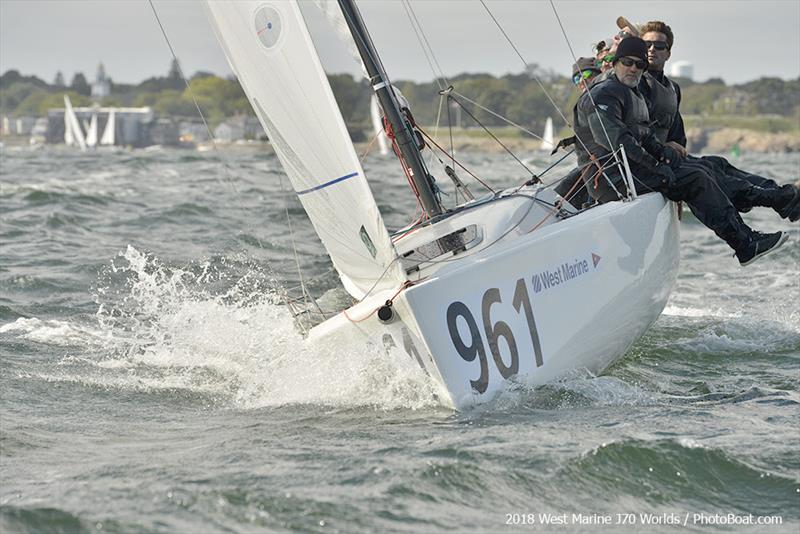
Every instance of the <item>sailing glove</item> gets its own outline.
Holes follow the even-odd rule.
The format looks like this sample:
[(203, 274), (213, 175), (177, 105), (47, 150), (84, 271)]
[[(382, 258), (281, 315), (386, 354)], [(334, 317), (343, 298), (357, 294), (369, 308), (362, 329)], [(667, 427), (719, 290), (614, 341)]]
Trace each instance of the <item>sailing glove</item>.
[(665, 190), (671, 189), (675, 183), (676, 179), (675, 175), (671, 167), (665, 164), (660, 163), (652, 170), (653, 174), (657, 177), (660, 183), (658, 184)]

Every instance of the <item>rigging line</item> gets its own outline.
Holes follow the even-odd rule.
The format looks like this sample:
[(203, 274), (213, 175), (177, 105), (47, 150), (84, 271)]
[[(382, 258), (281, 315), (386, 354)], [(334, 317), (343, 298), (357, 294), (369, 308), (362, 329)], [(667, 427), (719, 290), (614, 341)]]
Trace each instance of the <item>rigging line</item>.
[[(571, 151), (566, 152), (563, 156), (556, 161), (550, 165), (543, 171), (536, 176), (540, 180), (542, 179), (540, 178), (559, 164), (565, 159), (574, 153), (574, 150), (569, 150)], [(568, 174), (563, 177), (551, 183), (552, 184), (543, 185), (542, 189), (546, 189), (554, 185), (559, 183), (565, 179), (569, 174)], [(517, 188), (514, 192), (517, 192), (527, 185), (529, 185), (529, 181), (526, 181)]]
[(459, 92), (455, 90), (453, 92), (460, 97), (499, 119), (540, 140), (543, 140), (543, 138), (535, 133), (529, 130), (499, 114), (490, 109), (483, 106), (479, 103), (467, 97)]
[[(492, 13), (486, 4), (484, 0), (479, 0), (496, 25), (523, 63), (525, 69), (527, 70), (528, 66), (528, 62), (523, 57), (506, 32)], [(562, 111), (557, 105), (547, 91), (540, 79), (532, 71), (531, 75), (538, 84), (541, 89), (554, 108), (568, 126), (572, 126), (567, 118)]]
[[(415, 20), (417, 24), (416, 17), (412, 18), (412, 14), (408, 5), (408, 0), (404, 0), (401, 2), (405, 10), (412, 28), (416, 35), (417, 39), (434, 76), (434, 79), (441, 90), (447, 86), (443, 86), (439, 74), (436, 70), (429, 55), (428, 50), (423, 42), (423, 38), (420, 34), (421, 28), (419, 30), (415, 24)], [(445, 76), (440, 76), (443, 80)], [(427, 40), (425, 40), (426, 44)]]
[[(174, 60), (180, 75), (191, 97), (197, 111), (203, 123), (215, 150), (218, 154), (228, 172), (230, 173), (230, 168), (225, 158), (221, 153), (217, 145), (213, 134), (203, 114), (196, 97), (184, 73), (175, 51), (162, 23), (152, 0), (147, 0), (150, 6)], [(229, 182), (235, 193), (238, 195), (238, 191), (228, 175)]]
[(485, 182), (478, 177), (462, 164), (457, 160), (443, 148), (426, 132), (419, 127), (420, 132), (437, 148), (443, 153), (447, 156), (450, 156), (454, 164), (459, 166), (462, 169), (469, 174), (482, 185), (487, 189), (493, 193), (497, 192), (492, 188)]
[[(419, 21), (413, 8), (410, 3), (410, 0), (404, 0), (404, 2), (408, 7), (416, 23), (419, 28), (420, 32), (425, 43), (430, 51), (431, 56), (438, 69), (442, 79), (444, 79), (445, 87), (450, 85), (449, 81), (444, 73), (444, 71), (441, 66), (437, 59), (433, 48), (430, 44), (420, 22)], [(444, 88), (440, 86), (440, 90)]]
[[(574, 63), (577, 64), (577, 59), (572, 46), (553, 1), (554, 0), (549, 0), (549, 1), (568, 47)], [(605, 136), (609, 144), (609, 148), (614, 155), (615, 160), (621, 173), (624, 174), (621, 162), (617, 156), (616, 150), (612, 148), (612, 143), (601, 116), (598, 114), (598, 118)], [(597, 106), (591, 93), (588, 87), (586, 87), (586, 92), (593, 105), (596, 113), (597, 110)], [(576, 138), (588, 153), (588, 149), (582, 140), (576, 134)]]
[[(438, 136), (439, 125), (441, 120), (442, 106), (445, 98), (444, 95), (440, 96), (438, 108), (437, 113), (436, 122), (434, 128), (433, 136), (436, 137)], [(429, 168), (432, 162), (435, 156), (435, 154), (432, 150), (428, 162)]]
[[(536, 174), (521, 160), (504, 144), (484, 125), (465, 107), (459, 103), (460, 107), (479, 125), (501, 146), (532, 176), (536, 177)], [(457, 99), (454, 98), (452, 99), (458, 103)]]
[[(232, 167), (226, 157), (217, 145), (216, 140), (199, 105), (196, 97), (184, 73), (171, 42), (162, 23), (152, 0), (147, 0), (150, 6), (181, 77), (183, 81), (208, 134), (215, 152), (221, 161), (226, 172), (226, 180), (238, 199), (240, 196), (237, 188), (232, 178), (233, 173)], [(267, 263), (268, 269), (274, 274), (277, 280), (277, 273), (268, 260)], [(254, 236), (259, 247), (262, 251), (264, 248), (263, 244), (258, 236)], [(244, 212), (245, 210), (241, 202), (238, 202), (239, 209)], [(278, 283), (281, 289), (285, 291), (282, 285)], [(216, 174), (215, 178), (220, 181)]]
[[(283, 183), (283, 177), (282, 173), (279, 173), (279, 181), (282, 194), (283, 192), (284, 202), (284, 206), (291, 244), (292, 244), (294, 258), (298, 274), (304, 306), (308, 309), (308, 295), (301, 267), (292, 225), (288, 205), (288, 196)], [(322, 312), (317, 304), (317, 306), (321, 314)], [(317, 299), (313, 299), (315, 304)]]

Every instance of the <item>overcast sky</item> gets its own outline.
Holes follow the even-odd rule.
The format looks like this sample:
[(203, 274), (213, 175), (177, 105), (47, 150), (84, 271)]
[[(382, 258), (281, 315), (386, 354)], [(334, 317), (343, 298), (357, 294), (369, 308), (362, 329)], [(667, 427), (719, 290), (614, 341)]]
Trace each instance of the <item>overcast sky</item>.
[[(607, 1), (555, 0), (555, 6), (577, 55), (590, 55), (590, 44), (615, 32), (615, 18), (620, 14), (637, 23), (659, 18), (671, 25), (676, 37), (672, 61), (687, 60), (693, 63), (696, 81), (718, 76), (729, 83), (739, 83), (770, 75), (790, 80), (800, 77), (800, 0), (777, 0)], [(0, 0), (0, 72), (13, 68), (52, 82), (57, 71), (62, 71), (68, 83), (77, 70), (94, 79), (98, 63), (103, 61), (108, 75), (118, 82), (133, 83), (167, 72), (171, 57), (147, 0)], [(498, 75), (522, 71), (522, 62), (507, 43), (478, 0), (410, 0), (445, 74), (482, 71)], [(487, 0), (488, 5), (527, 61), (569, 75), (572, 58), (548, 0)], [(361, 0), (357, 1), (391, 79), (433, 80), (433, 75), (399, 0)], [(157, 10), (187, 75), (202, 70), (229, 76), (230, 71), (205, 16), (201, 3), (195, 0), (153, 0)], [(307, 3), (303, 7), (327, 72), (357, 72), (357, 68), (331, 31), (326, 28), (315, 6)]]

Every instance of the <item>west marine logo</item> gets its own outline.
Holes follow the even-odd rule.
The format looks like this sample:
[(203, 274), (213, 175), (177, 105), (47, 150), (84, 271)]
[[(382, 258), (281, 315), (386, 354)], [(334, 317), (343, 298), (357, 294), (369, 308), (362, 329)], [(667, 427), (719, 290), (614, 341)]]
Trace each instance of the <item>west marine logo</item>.
[(535, 294), (540, 292), (560, 285), (574, 279), (585, 275), (597, 269), (602, 257), (592, 252), (590, 258), (581, 259), (577, 259), (571, 262), (566, 262), (554, 269), (550, 270), (549, 269), (533, 275), (532, 280), (532, 287)]

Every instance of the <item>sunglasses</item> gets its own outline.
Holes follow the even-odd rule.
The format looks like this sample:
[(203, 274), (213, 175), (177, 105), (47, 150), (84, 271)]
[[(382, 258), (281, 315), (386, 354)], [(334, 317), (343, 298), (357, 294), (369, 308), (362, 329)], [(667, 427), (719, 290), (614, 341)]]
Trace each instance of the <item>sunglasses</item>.
[(668, 45), (667, 42), (663, 41), (644, 41), (648, 48), (653, 47), (658, 51), (663, 51), (668, 49)]
[(613, 54), (607, 54), (600, 60), (605, 63), (610, 63), (614, 61), (615, 57), (615, 55)]
[(628, 57), (623, 57), (617, 60), (626, 67), (630, 67), (635, 65), (638, 70), (644, 70), (647, 66), (647, 62), (639, 60), (635, 60)]
[(597, 74), (597, 72), (590, 70), (584, 70), (579, 73), (577, 73), (573, 76), (572, 80), (575, 85), (579, 84), (581, 80), (587, 80)]

